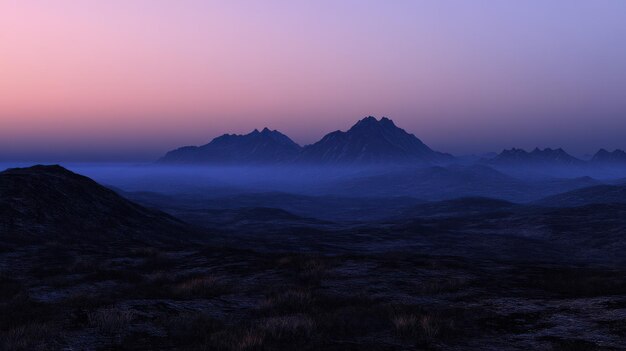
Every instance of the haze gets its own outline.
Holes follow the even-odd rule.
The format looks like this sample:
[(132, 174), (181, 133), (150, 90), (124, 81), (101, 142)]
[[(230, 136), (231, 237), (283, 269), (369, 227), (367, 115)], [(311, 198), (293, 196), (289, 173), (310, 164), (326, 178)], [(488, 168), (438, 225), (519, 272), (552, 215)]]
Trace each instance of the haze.
[(367, 115), (388, 116), (437, 150), (459, 154), (500, 150), (506, 147), (563, 147), (575, 154), (593, 153), (599, 148), (623, 148), (626, 135), (626, 3), (618, 1), (480, 1), (311, 1), (306, 3), (289, 1), (116, 1), (25, 0), (0, 2), (0, 158), (14, 159), (152, 160), (176, 146), (205, 143), (222, 133), (245, 133), (265, 126), (283, 131), (300, 144), (312, 143), (330, 131), (348, 128), (357, 119)]

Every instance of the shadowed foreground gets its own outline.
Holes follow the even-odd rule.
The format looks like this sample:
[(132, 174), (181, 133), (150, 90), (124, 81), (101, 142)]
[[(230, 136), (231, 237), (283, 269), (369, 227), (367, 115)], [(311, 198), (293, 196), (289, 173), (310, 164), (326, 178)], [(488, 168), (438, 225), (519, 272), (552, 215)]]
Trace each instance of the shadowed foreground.
[(13, 215), (2, 217), (0, 249), (0, 350), (277, 350), (620, 350), (626, 348), (626, 269), (621, 258), (624, 227), (622, 204), (555, 209), (477, 198), (421, 204), (412, 204), (393, 220), (352, 223), (332, 222), (294, 215), (284, 210), (263, 208), (210, 210), (167, 208), (196, 226), (182, 222), (165, 213), (142, 207), (89, 180), (58, 167), (37, 167), (0, 173), (1, 209)]
[(48, 243), (2, 253), (2, 302), (0, 309), (0, 340), (3, 349), (189, 349), (193, 350), (318, 349), (400, 350), (405, 349), (470, 349), (617, 350), (623, 348), (626, 335), (626, 273), (623, 269), (526, 264), (427, 256), (407, 253), (323, 256), (308, 254), (266, 254), (210, 247), (179, 247), (169, 250), (147, 247), (74, 247)]

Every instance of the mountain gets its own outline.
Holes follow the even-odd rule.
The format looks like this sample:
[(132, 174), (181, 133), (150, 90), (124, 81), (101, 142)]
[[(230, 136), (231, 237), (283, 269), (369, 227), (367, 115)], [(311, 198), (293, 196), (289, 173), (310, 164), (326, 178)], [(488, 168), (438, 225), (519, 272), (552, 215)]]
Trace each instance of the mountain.
[(63, 240), (96, 242), (107, 241), (173, 241), (191, 234), (189, 227), (182, 222), (164, 213), (142, 207), (121, 197), (111, 190), (100, 185), (89, 178), (73, 173), (60, 166), (39, 166), (9, 169), (0, 173), (0, 242), (25, 242), (55, 240)]
[(593, 204), (615, 204), (617, 203), (626, 204), (626, 186), (606, 185), (599, 185), (575, 190), (547, 197), (538, 201), (537, 204), (544, 206), (555, 207), (572, 207), (583, 206)]
[(394, 163), (434, 163), (451, 160), (452, 156), (434, 151), (413, 135), (396, 126), (392, 120), (384, 117), (379, 120), (370, 116), (359, 121), (346, 132), (336, 131), (326, 135), (319, 141), (304, 148), (298, 160), (303, 163), (326, 164), (371, 164)]
[(160, 163), (215, 164), (266, 164), (287, 162), (296, 159), (302, 148), (285, 135), (277, 131), (265, 128), (261, 131), (255, 130), (247, 135), (226, 134), (214, 139), (209, 143), (200, 147), (192, 146), (183, 147), (169, 152), (159, 160)]
[(560, 148), (556, 149), (547, 148), (542, 150), (536, 147), (532, 152), (528, 152), (522, 149), (513, 148), (513, 149), (503, 151), (494, 158), (488, 161), (489, 164), (500, 166), (515, 167), (520, 166), (524, 167), (531, 166), (556, 167), (569, 166), (581, 166), (585, 162), (570, 155)]
[(594, 165), (619, 166), (626, 166), (626, 153), (622, 150), (617, 149), (612, 152), (610, 152), (604, 149), (600, 149), (589, 162)]

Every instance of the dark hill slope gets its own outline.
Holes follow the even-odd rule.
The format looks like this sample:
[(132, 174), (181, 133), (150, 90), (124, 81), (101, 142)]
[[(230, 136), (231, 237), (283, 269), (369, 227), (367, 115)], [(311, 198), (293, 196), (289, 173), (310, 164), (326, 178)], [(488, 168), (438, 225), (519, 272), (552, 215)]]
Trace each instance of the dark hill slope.
[(73, 173), (60, 166), (39, 166), (11, 169), (0, 173), (0, 240), (15, 242), (26, 242), (43, 240), (104, 241), (134, 240), (139, 241), (168, 241), (188, 237), (192, 232), (187, 225), (164, 213), (142, 207), (121, 197), (111, 190), (100, 185), (89, 178)]

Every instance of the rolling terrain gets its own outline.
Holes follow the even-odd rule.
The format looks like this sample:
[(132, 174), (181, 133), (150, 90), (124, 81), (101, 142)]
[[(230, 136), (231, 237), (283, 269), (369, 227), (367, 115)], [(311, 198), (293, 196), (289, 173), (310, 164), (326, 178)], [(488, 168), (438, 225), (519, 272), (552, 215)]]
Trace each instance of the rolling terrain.
[[(0, 348), (10, 350), (124, 349), (241, 350), (327, 349), (390, 350), (623, 350), (626, 313), (626, 262), (622, 256), (626, 245), (626, 205), (614, 201), (616, 187), (592, 186), (526, 203), (478, 196), (428, 201), (411, 197), (354, 197), (268, 193), (183, 195), (114, 191), (58, 166), (37, 166), (0, 172), (0, 202), (3, 213), (0, 229)], [(512, 185), (509, 177), (482, 167), (478, 170), (498, 179)]]

